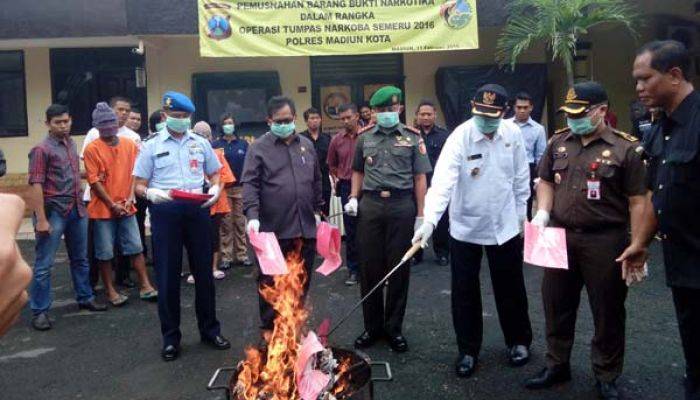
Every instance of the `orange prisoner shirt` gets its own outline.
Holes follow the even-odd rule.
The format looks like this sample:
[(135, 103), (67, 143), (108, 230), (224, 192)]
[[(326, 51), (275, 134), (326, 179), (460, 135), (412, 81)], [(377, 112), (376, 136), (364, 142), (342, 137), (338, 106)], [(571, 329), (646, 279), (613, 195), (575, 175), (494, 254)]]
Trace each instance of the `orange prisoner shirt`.
[(226, 194), (223, 188), (230, 184), (235, 183), (236, 179), (229, 165), (224, 156), (224, 149), (213, 149), (218, 159), (222, 166), (219, 171), (220, 177), (220, 182), (222, 186), (222, 193), (218, 201), (210, 209), (211, 215), (220, 214), (226, 214), (232, 211)]
[[(131, 195), (131, 190), (133, 183), (133, 170), (138, 153), (138, 147), (131, 139), (120, 137), (117, 146), (111, 146), (100, 139), (95, 140), (87, 146), (83, 155), (88, 184), (100, 182), (111, 199), (116, 203), (124, 204)], [(114, 217), (109, 208), (96, 194), (93, 189), (91, 199), (87, 207), (89, 219), (110, 219)], [(132, 215), (137, 211), (133, 204), (128, 215)]]

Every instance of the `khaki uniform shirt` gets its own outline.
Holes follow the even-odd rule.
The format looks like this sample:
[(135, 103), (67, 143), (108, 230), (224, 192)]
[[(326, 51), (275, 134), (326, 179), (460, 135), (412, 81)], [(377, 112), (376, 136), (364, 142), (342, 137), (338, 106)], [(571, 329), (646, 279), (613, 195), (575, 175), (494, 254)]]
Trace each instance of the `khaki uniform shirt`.
[[(554, 185), (554, 201), (551, 213), (553, 225), (573, 229), (595, 230), (626, 226), (629, 222), (628, 197), (646, 194), (646, 170), (639, 151), (640, 145), (636, 138), (628, 134), (607, 128), (601, 137), (583, 146), (581, 139), (566, 129), (558, 132), (550, 141), (539, 165), (539, 178)], [(598, 199), (589, 198), (589, 181), (599, 182)]]

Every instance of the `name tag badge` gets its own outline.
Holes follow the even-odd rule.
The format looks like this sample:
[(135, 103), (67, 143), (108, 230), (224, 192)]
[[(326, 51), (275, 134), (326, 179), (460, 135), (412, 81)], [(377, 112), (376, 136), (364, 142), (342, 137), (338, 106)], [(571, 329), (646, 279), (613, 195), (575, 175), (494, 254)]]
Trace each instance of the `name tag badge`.
[(198, 173), (199, 163), (197, 159), (190, 159), (190, 168), (192, 173)]
[(469, 156), (468, 156), (467, 160), (470, 161), (480, 159), (484, 158), (482, 154), (474, 154)]
[(169, 151), (165, 151), (167, 152), (160, 153), (156, 155), (156, 158), (161, 158), (169, 155), (170, 154)]
[(588, 180), (587, 183), (587, 199), (590, 200), (600, 200), (601, 198), (600, 181), (598, 180)]

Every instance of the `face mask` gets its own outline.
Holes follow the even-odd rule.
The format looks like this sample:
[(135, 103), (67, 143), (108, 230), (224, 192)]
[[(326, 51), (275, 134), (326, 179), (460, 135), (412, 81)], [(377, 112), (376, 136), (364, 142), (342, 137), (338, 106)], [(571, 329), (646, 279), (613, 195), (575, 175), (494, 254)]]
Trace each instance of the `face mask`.
[(390, 128), (395, 126), (399, 124), (399, 116), (398, 112), (381, 112), (376, 114), (377, 124), (381, 127), (386, 128)]
[(175, 132), (180, 133), (185, 133), (191, 126), (191, 118), (175, 118), (168, 116), (166, 120), (166, 124), (167, 128)]
[(583, 136), (589, 135), (595, 131), (600, 122), (593, 124), (592, 117), (584, 117), (576, 119), (567, 118), (567, 125), (571, 130), (573, 134)]
[(273, 134), (278, 137), (284, 139), (288, 137), (295, 132), (295, 125), (294, 121), (286, 124), (272, 123), (270, 129)]
[(160, 122), (156, 124), (155, 125), (155, 131), (158, 132), (159, 132), (166, 128), (166, 122)]
[(489, 134), (493, 133), (497, 131), (500, 125), (501, 119), (499, 118), (488, 118), (481, 116), (477, 115), (473, 117), (476, 128), (482, 133), (485, 134)]
[(232, 124), (226, 124), (222, 126), (223, 133), (226, 135), (231, 135), (233, 134), (235, 130), (235, 126)]

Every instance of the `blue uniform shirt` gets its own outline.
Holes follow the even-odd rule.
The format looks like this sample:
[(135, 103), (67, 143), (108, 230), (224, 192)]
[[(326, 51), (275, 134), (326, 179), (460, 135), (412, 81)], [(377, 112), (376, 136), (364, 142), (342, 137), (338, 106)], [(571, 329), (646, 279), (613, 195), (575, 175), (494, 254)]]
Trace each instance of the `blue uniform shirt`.
[(144, 141), (136, 162), (133, 175), (149, 181), (149, 187), (167, 190), (172, 189), (184, 189), (188, 190), (199, 189), (203, 187), (205, 175), (212, 175), (219, 171), (221, 166), (211, 146), (207, 140), (189, 131), (179, 140), (171, 136), (165, 128), (152, 138)]
[(547, 143), (546, 133), (543, 126), (536, 122), (530, 117), (527, 122), (522, 123), (513, 118), (512, 122), (520, 128), (522, 135), (525, 147), (527, 157), (529, 164), (538, 164), (545, 151)]
[(225, 158), (233, 172), (236, 179), (234, 186), (242, 186), (242, 178), (243, 166), (248, 148), (248, 144), (244, 139), (237, 138), (229, 142), (222, 138), (221, 138), (213, 142), (212, 147), (224, 149)]

